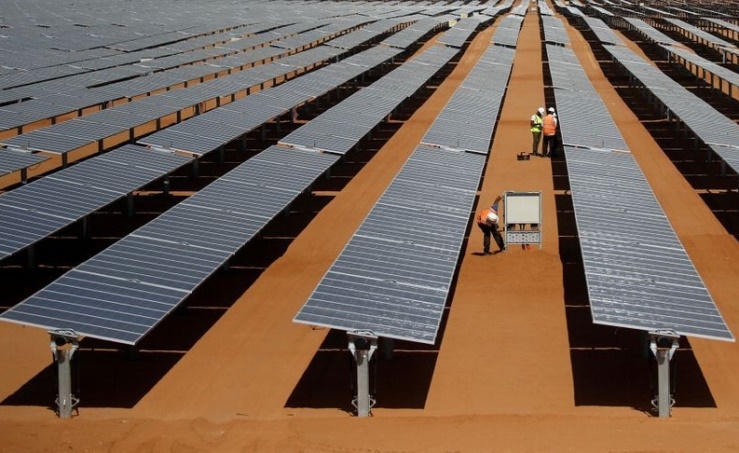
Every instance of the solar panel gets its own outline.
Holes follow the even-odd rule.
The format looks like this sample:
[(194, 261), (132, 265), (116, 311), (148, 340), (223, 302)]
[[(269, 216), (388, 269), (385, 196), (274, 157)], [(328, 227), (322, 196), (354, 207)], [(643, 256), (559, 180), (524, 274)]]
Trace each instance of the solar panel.
[(64, 154), (70, 151), (81, 148), (89, 144), (90, 140), (54, 133), (47, 129), (38, 129), (31, 132), (2, 140), (2, 144), (12, 146), (31, 151), (43, 151), (58, 154)]
[(464, 18), (459, 21), (442, 35), (438, 38), (437, 42), (453, 47), (461, 48), (472, 35), (480, 24), (479, 18), (472, 17), (474, 18)]
[(404, 29), (383, 40), (381, 44), (391, 47), (395, 47), (404, 49), (418, 40), (447, 21), (443, 18), (425, 18), (418, 21)]
[[(434, 344), (468, 221), (471, 207), (484, 163), (484, 156), (446, 151), (437, 148), (419, 147), (412, 156), (380, 199), (294, 319), (295, 322), (347, 330), (371, 329), (378, 336)], [(457, 181), (463, 181), (462, 188), (451, 184), (440, 184), (437, 176), (448, 177), (450, 173), (457, 175)], [(418, 190), (425, 190), (429, 198), (418, 197)], [(426, 205), (418, 206), (421, 199), (429, 201)]]
[(48, 159), (48, 157), (36, 154), (10, 149), (0, 149), (0, 176), (31, 167)]
[(567, 164), (591, 307), (594, 323), (652, 331), (663, 329), (674, 330), (677, 334), (724, 340), (734, 339), (682, 245), (679, 241), (632, 156), (626, 153), (608, 153), (565, 147)]
[[(499, 58), (507, 59), (509, 64), (498, 64), (491, 61), (488, 53), (484, 54), (459, 87), (422, 139), (422, 143), (437, 146), (487, 154), (489, 150), (492, 132), (496, 121), (505, 84), (500, 84), (501, 88), (490, 86), (490, 80), (505, 80), (509, 77), (514, 49), (500, 47), (493, 53)], [(519, 26), (521, 21), (515, 21)]]
[(88, 143), (110, 137), (127, 130), (125, 126), (107, 124), (95, 121), (91, 121), (83, 118), (75, 118), (53, 126), (53, 128), (47, 128), (48, 131), (58, 135), (65, 135), (87, 140)]
[(664, 20), (696, 36), (717, 47), (723, 47), (736, 48), (736, 45), (728, 42), (716, 36), (686, 22), (682, 20), (674, 18), (665, 18)]
[(563, 24), (560, 20), (550, 16), (542, 16), (541, 19), (544, 25), (545, 41), (549, 43), (553, 43), (561, 45), (566, 45), (570, 44), (569, 37)]
[(75, 165), (0, 195), (0, 260), (27, 247), (135, 190), (189, 162), (189, 158), (172, 154), (143, 149), (134, 145), (127, 145), (118, 149)]
[(622, 40), (615, 33), (611, 28), (600, 19), (592, 18), (581, 14), (581, 17), (595, 34), (599, 41), (605, 44), (623, 44)]
[(739, 32), (739, 25), (723, 20), (718, 18), (704, 17), (703, 19), (707, 21), (711, 22), (727, 29), (737, 32)]
[[(174, 207), (60, 278), (34, 295), (1, 314), (0, 320), (46, 328), (73, 329), (78, 335), (134, 345), (269, 222), (285, 208), (336, 161), (339, 157), (310, 152), (271, 147), (225, 175), (193, 196)], [(287, 187), (282, 183), (287, 178), (291, 182)]]
[(655, 29), (643, 20), (642, 19), (625, 17), (623, 18), (635, 29), (651, 40), (659, 44), (672, 45), (679, 46), (679, 43), (661, 32)]
[[(264, 90), (152, 134), (139, 140), (139, 144), (182, 150), (201, 156), (255, 129), (264, 123), (286, 113), (292, 108), (333, 89), (339, 85), (357, 76), (397, 54), (397, 50), (384, 50), (370, 49), (331, 66), (323, 68), (272, 88)], [(317, 83), (325, 73), (337, 73), (337, 67), (349, 69), (332, 83)], [(352, 138), (337, 136), (327, 138), (332, 144), (326, 146), (343, 147)], [(305, 126), (298, 129), (295, 134), (307, 133)], [(363, 61), (364, 65), (357, 65), (356, 61)]]
[(730, 83), (732, 85), (739, 86), (739, 74), (720, 65), (704, 58), (696, 54), (674, 46), (663, 46), (667, 51), (711, 73), (716, 75)]
[[(40, 100), (32, 100), (4, 107), (13, 114), (3, 118), (0, 127), (4, 129), (12, 129), (35, 121), (52, 117), (85, 107), (124, 97), (131, 97), (161, 89), (208, 74), (216, 73), (219, 69), (204, 66), (176, 68), (151, 75), (146, 75), (153, 69), (134, 65), (116, 68), (120, 79), (126, 79), (134, 75), (142, 76), (114, 84), (107, 84), (104, 88), (93, 91), (84, 91), (85, 96), (72, 96), (64, 93), (64, 87), (59, 88), (59, 92)], [(295, 69), (309, 66), (338, 54), (338, 50), (323, 47), (308, 50), (267, 65), (271, 72), (252, 84), (258, 84), (283, 75)], [(121, 112), (131, 112), (143, 118), (143, 122), (120, 124), (131, 128), (177, 111), (186, 106), (180, 105), (175, 108), (162, 103), (143, 100), (129, 105), (122, 105), (112, 109)], [(193, 100), (192, 105), (211, 99), (216, 95), (211, 91), (202, 88), (200, 99)], [(278, 54), (261, 49), (250, 54), (258, 54), (264, 59)], [(176, 96), (182, 92), (195, 91), (188, 89), (168, 92), (168, 96)], [(190, 55), (180, 55), (179, 57), (188, 59), (203, 58), (191, 52)], [(53, 98), (66, 99), (65, 105), (52, 102)], [(245, 77), (238, 73), (225, 77), (235, 79)], [(299, 28), (304, 29), (316, 26), (313, 24), (300, 24)], [(69, 84), (73, 84), (75, 79), (66, 76), (65, 81)], [(147, 37), (141, 39), (158, 41), (161, 37), (153, 38)], [(67, 147), (63, 147), (53, 152), (62, 153)], [(264, 66), (251, 72), (265, 71)], [(185, 60), (169, 64), (184, 64)], [(130, 117), (127, 118), (138, 122), (138, 118)], [(300, 39), (314, 39), (306, 36)], [(232, 93), (244, 87), (237, 87)], [(37, 141), (39, 137), (30, 137)], [(163, 60), (156, 65), (164, 64)], [(22, 77), (29, 78), (25, 73)]]

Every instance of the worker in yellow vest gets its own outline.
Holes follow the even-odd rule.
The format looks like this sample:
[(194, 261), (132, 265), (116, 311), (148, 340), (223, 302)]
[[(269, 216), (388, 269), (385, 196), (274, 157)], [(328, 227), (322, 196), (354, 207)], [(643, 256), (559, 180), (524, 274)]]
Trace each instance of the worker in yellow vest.
[(531, 116), (530, 123), (530, 128), (533, 138), (532, 151), (532, 155), (537, 156), (540, 142), (543, 122), (543, 117), (545, 110), (542, 106)]

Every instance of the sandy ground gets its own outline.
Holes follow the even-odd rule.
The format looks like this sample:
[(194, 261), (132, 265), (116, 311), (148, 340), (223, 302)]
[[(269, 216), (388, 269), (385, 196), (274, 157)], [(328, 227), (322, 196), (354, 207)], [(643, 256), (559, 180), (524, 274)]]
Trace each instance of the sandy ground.
[[(480, 193), (481, 207), (505, 190), (541, 190), (544, 198), (544, 247), (480, 257), (482, 234), (472, 227), (439, 343), (432, 347), (398, 343), (393, 359), (377, 358), (377, 404), (370, 419), (351, 416), (350, 369), (344, 334), (292, 323), (292, 319), (380, 195), (489, 42), (493, 27), (479, 34), (453, 72), (418, 111), (310, 223), (286, 250), (191, 346), (152, 340), (143, 345), (140, 359), (128, 361), (101, 348), (81, 351), (87, 364), (102, 356), (115, 372), (106, 382), (87, 375), (81, 387), (103, 388), (102, 404), (92, 405), (89, 397), (72, 420), (58, 420), (46, 406), (13, 398), (49, 367), (48, 335), (40, 330), (1, 323), (0, 327), (2, 374), (0, 389), (0, 451), (264, 452), (631, 451), (739, 451), (739, 345), (699, 339), (683, 340), (677, 356), (680, 371), (672, 417), (664, 420), (650, 415), (650, 361), (642, 357), (635, 332), (592, 326), (573, 242), (564, 230), (571, 227), (562, 160), (539, 158), (519, 162), (515, 155), (530, 148), (528, 116), (544, 102), (541, 49), (537, 15), (526, 15), (513, 70)], [(611, 113), (695, 265), (732, 330), (739, 331), (739, 245), (657, 145), (603, 75), (588, 46), (576, 30), (568, 29), (576, 53)], [(209, 298), (215, 307), (225, 288), (214, 288)], [(104, 404), (119, 394), (122, 404)], [(130, 388), (140, 378), (143, 390)]]

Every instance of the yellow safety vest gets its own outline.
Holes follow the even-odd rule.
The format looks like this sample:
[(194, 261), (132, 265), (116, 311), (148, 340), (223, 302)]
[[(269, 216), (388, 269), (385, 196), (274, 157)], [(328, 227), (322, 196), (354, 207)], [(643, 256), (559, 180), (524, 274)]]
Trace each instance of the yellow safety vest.
[(532, 121), (531, 132), (541, 132), (542, 130), (543, 118), (540, 116), (536, 114), (535, 113), (532, 117)]

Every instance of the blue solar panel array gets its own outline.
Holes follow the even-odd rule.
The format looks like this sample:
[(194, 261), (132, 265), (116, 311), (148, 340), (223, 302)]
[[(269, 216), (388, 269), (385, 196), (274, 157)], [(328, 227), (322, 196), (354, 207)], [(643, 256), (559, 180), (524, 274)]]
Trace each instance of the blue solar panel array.
[(379, 336), (434, 344), (451, 284), (485, 159), (483, 155), (419, 146), (372, 210), (296, 316), (295, 322), (344, 330), (370, 330)]
[(642, 172), (572, 50), (561, 46), (546, 45), (564, 147), (575, 215), (581, 247), (593, 323), (648, 331), (671, 330), (678, 334), (733, 341), (733, 336), (655, 197)]
[(340, 104), (328, 110), (310, 122), (280, 140), (281, 145), (324, 151), (343, 155), (350, 150), (380, 122), (390, 114), (395, 108), (421, 88), (425, 82), (436, 74), (459, 50), (435, 45), (401, 66), (370, 86), (354, 94)]
[[(435, 120), (432, 126), (422, 139), (420, 143), (451, 149), (487, 154), (490, 148), (492, 133), (507, 85), (516, 48), (507, 47), (517, 41), (516, 37), (523, 21), (519, 16), (508, 15), (500, 22), (492, 41), (497, 44), (505, 41), (505, 46), (499, 45), (494, 52), (485, 53)], [(494, 86), (490, 86), (490, 79), (498, 82)]]
[[(91, 144), (102, 147), (102, 140), (113, 136), (121, 132), (135, 128), (215, 98), (230, 96), (248, 87), (262, 84), (302, 68), (308, 67), (339, 55), (343, 51), (333, 48), (323, 47), (306, 51), (294, 56), (200, 84), (185, 90), (175, 90), (110, 108), (62, 123), (1, 140), (4, 145), (35, 151), (43, 151), (64, 154)], [(268, 117), (268, 119), (280, 114), (283, 110)]]
[[(185, 201), (177, 205), (99, 254), (74, 269), (23, 302), (0, 315), (2, 320), (41, 327), (72, 329), (79, 335), (127, 344), (135, 344), (245, 244), (259, 233), (265, 226), (339, 159), (339, 155), (273, 146), (247, 161)], [(422, 61), (426, 66), (447, 54), (431, 48), (427, 57), (419, 56), (410, 66), (414, 68)], [(404, 74), (401, 67), (372, 86), (393, 86), (399, 71)], [(354, 114), (359, 113), (365, 106), (360, 104)], [(416, 79), (420, 85), (426, 79)], [(454, 54), (449, 52), (445, 62)]]
[[(634, 79), (654, 96), (665, 108), (670, 117), (681, 122), (695, 134), (700, 140), (720, 157), (726, 165), (739, 174), (739, 125), (715, 109), (703, 100), (686, 89), (624, 45), (605, 45), (604, 48), (614, 57), (615, 61), (631, 74)], [(656, 40), (661, 41), (657, 31), (651, 32), (652, 28), (645, 24), (640, 28)], [(679, 55), (684, 54), (677, 46), (666, 45), (665, 48)]]
[[(2, 320), (46, 328), (73, 329), (78, 335), (134, 345), (272, 219), (281, 212), (310, 184), (336, 162), (339, 157), (310, 152), (271, 147), (241, 165), (199, 192), (61, 277), (34, 295), (0, 315)], [(286, 184), (285, 175), (290, 175), (290, 184)]]
[(191, 158), (147, 149), (134, 145), (128, 145), (60, 171), (13, 190), (0, 195), (0, 260), (8, 257), (141, 187), (164, 176), (191, 161)]
[[(295, 322), (344, 330), (369, 330), (381, 337), (401, 339), (433, 345), (436, 339), (486, 159), (485, 152), (464, 152), (463, 148), (450, 149), (442, 143), (420, 145), (413, 153), (295, 317)], [(434, 123), (424, 140), (433, 142), (432, 137), (444, 137), (438, 131), (448, 130), (451, 117), (456, 117), (456, 108), (475, 97), (483, 98), (481, 102), (493, 106), (493, 111), (471, 108), (466, 112), (470, 120), (465, 129), (489, 141), (504, 91), (511, 70), (513, 49), (491, 46), (455, 93), (440, 117), (451, 111), (445, 120)], [(510, 19), (519, 24), (520, 20)]]
[(198, 155), (206, 154), (273, 119), (288, 112), (293, 108), (324, 94), (389, 60), (400, 53), (400, 49), (380, 48), (373, 48), (339, 62), (287, 82), (279, 86), (256, 93), (170, 127), (139, 140), (141, 144), (186, 151)]

